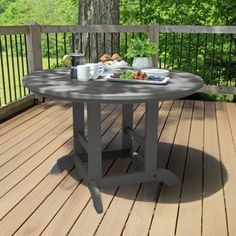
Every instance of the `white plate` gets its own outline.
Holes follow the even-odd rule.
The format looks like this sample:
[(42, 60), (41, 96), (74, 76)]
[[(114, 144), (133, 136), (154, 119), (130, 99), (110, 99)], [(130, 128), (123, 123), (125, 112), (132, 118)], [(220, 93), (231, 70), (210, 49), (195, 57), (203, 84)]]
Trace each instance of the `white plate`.
[(166, 84), (170, 78), (169, 77), (165, 77), (162, 81), (144, 80), (138, 80), (130, 79), (132, 80), (117, 78), (112, 78), (111, 75), (109, 75), (104, 78), (108, 79), (108, 81), (117, 82), (133, 83), (149, 84), (153, 84), (157, 85)]
[(162, 69), (158, 69), (154, 68), (152, 69), (145, 69), (141, 70), (142, 72), (148, 74), (146, 75), (151, 75), (156, 76), (154, 75), (168, 77), (169, 75), (169, 70)]

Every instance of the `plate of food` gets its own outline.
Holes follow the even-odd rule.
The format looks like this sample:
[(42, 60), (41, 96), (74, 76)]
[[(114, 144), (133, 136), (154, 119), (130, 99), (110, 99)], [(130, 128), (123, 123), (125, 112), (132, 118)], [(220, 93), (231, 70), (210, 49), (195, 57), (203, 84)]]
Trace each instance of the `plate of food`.
[(113, 72), (114, 72), (118, 69), (131, 69), (131, 68), (126, 61), (124, 61), (120, 55), (116, 53), (117, 54), (113, 54), (112, 56), (108, 54), (104, 54), (100, 59), (101, 62), (106, 71)]
[(141, 71), (125, 70), (127, 71), (116, 72), (112, 74), (107, 75), (105, 78), (109, 80), (107, 81), (120, 82), (133, 83), (152, 84), (160, 84), (158, 85), (166, 84), (170, 78), (169, 77), (161, 76), (152, 76), (154, 75), (149, 76)]

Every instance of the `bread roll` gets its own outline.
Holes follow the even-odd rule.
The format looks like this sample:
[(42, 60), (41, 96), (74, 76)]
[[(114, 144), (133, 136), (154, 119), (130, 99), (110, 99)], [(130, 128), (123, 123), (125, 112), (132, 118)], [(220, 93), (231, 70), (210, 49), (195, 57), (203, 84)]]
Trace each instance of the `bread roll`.
[(111, 60), (111, 56), (109, 54), (106, 54), (102, 55), (102, 57), (100, 59), (102, 63), (107, 62), (105, 61), (110, 61)]
[(118, 61), (121, 61), (122, 59), (122, 57), (118, 54), (113, 54), (111, 58), (114, 62), (114, 60)]

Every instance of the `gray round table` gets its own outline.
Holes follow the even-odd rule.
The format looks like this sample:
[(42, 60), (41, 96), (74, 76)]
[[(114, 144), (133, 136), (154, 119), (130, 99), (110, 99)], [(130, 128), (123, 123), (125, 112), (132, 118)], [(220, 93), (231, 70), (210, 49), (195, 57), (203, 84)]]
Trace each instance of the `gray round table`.
[[(200, 89), (203, 85), (203, 80), (198, 76), (187, 72), (173, 71), (170, 72), (170, 80), (164, 85), (135, 84), (119, 82), (112, 82), (105, 79), (99, 79), (95, 81), (81, 82), (70, 79), (70, 71), (65, 69), (56, 69), (52, 70), (38, 71), (25, 76), (23, 80), (24, 85), (33, 92), (44, 96), (72, 102), (73, 106), (73, 125), (74, 151), (73, 158), (64, 157), (58, 160), (53, 170), (62, 171), (68, 164), (73, 162), (81, 175), (87, 184), (91, 193), (94, 205), (99, 214), (103, 211), (102, 203), (99, 188), (109, 186), (115, 186), (152, 181), (160, 181), (169, 185), (173, 185), (178, 183), (178, 178), (169, 170), (157, 167), (157, 138), (158, 116), (158, 102), (162, 100), (176, 99), (190, 95)], [(123, 146), (121, 150), (106, 152), (102, 152), (101, 143), (101, 104), (106, 104), (109, 103), (117, 103), (122, 104), (122, 114)], [(142, 170), (127, 174), (112, 176), (102, 176), (102, 158), (110, 158), (119, 156), (121, 158), (127, 157), (134, 159), (134, 154), (132, 147), (132, 140), (141, 145), (141, 152), (142, 158), (135, 152), (135, 157), (142, 165)], [(133, 104), (141, 102), (146, 104), (145, 117), (145, 138), (142, 137), (133, 130)], [(87, 103), (87, 116), (88, 136), (87, 141), (84, 135), (84, 104)]]

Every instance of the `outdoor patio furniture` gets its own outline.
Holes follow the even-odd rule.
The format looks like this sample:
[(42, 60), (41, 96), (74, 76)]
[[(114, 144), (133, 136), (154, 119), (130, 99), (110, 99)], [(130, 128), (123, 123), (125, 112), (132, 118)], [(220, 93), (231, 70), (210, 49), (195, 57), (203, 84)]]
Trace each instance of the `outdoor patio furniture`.
[[(168, 170), (157, 167), (157, 148), (158, 102), (160, 101), (181, 98), (192, 94), (198, 90), (203, 86), (203, 80), (198, 76), (190, 73), (178, 71), (171, 71), (168, 83), (161, 85), (131, 84), (106, 81), (106, 79), (102, 79), (94, 81), (82, 82), (70, 79), (70, 71), (63, 69), (38, 71), (25, 76), (23, 80), (25, 86), (33, 92), (44, 96), (72, 102), (73, 106), (74, 152), (73, 156), (67, 156), (58, 160), (56, 165), (52, 170), (58, 169), (60, 172), (68, 165), (74, 164), (87, 184), (91, 193), (94, 205), (99, 214), (103, 211), (101, 198), (99, 189), (104, 187), (153, 181), (160, 181), (169, 185), (173, 185), (178, 183), (178, 179), (173, 173)], [(102, 153), (101, 144), (101, 104), (109, 104), (111, 103), (118, 103), (122, 105), (123, 149)], [(143, 169), (132, 173), (121, 175), (102, 177), (102, 158), (115, 158), (134, 157), (132, 146), (133, 141), (139, 143), (143, 149), (143, 158), (139, 158), (139, 155), (135, 153), (139, 162), (143, 165)], [(146, 103), (145, 132), (145, 139), (138, 135), (133, 129), (133, 107), (135, 103)], [(87, 106), (88, 140), (84, 136), (84, 109), (86, 103)]]

